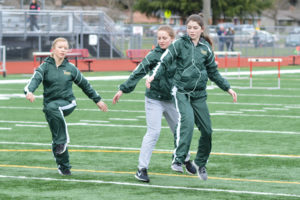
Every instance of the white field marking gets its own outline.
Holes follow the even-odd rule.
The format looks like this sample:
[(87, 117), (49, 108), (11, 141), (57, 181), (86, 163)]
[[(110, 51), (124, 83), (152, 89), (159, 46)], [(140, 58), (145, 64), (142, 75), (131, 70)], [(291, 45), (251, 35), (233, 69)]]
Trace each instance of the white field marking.
[[(145, 113), (145, 111), (143, 110), (113, 110), (109, 109), (109, 112), (118, 112), (133, 113)], [(98, 109), (76, 109), (79, 111), (89, 111), (100, 112), (100, 110)]]
[(236, 111), (215, 111), (218, 113), (228, 113), (237, 114), (241, 114), (244, 112)]
[[(233, 129), (215, 129), (214, 127), (213, 131), (216, 132), (238, 132), (255, 133), (268, 133), (283, 134), (300, 135), (300, 132), (288, 131), (277, 131), (261, 130), (247, 130), (243, 129), (245, 130)], [(197, 130), (197, 128), (194, 129)]]
[(293, 119), (295, 118), (300, 119), (300, 116), (298, 115), (266, 115), (250, 114), (252, 115), (248, 114), (237, 114), (225, 113), (225, 115), (233, 116), (246, 117), (262, 117), (266, 118), (264, 117), (275, 118), (293, 118)]
[[(229, 102), (213, 102), (207, 101), (207, 104), (211, 104), (230, 105), (236, 105), (255, 106), (292, 106), (298, 108), (300, 108), (300, 104), (279, 104), (261, 103), (245, 103), (239, 102), (235, 103)], [(29, 107), (22, 107), (4, 106), (0, 106), (0, 109), (37, 109), (39, 108)], [(125, 100), (121, 100), (119, 101), (128, 102), (138, 102), (143, 103), (145, 102), (144, 98), (143, 100), (138, 100), (129, 99)], [(84, 101), (90, 101), (90, 99), (86, 98), (78, 98), (75, 100)], [(99, 111), (99, 109), (78, 109), (77, 107), (77, 110), (86, 110), (95, 111)], [(105, 101), (111, 101), (111, 99), (102, 99)], [(119, 110), (108, 110), (111, 111), (119, 112)], [(42, 98), (42, 96), (35, 96), (38, 98)], [(40, 107), (39, 109), (41, 109)], [(129, 110), (128, 112), (130, 112)], [(133, 112), (135, 112), (134, 110)], [(25, 99), (25, 96), (24, 97)]]
[(154, 188), (164, 189), (183, 190), (195, 191), (214, 192), (228, 193), (241, 194), (257, 195), (262, 196), (273, 196), (294, 197), (299, 197), (300, 199), (300, 195), (292, 194), (279, 193), (263, 192), (248, 191), (236, 190), (230, 190), (211, 188), (195, 188), (191, 187), (173, 186), (153, 185), (137, 183), (121, 182), (106, 181), (98, 180), (91, 180), (69, 179), (59, 179), (44, 177), (34, 177), (18, 176), (14, 176), (0, 175), (0, 178), (28, 180), (32, 180), (45, 181), (49, 182), (51, 181), (62, 182), (66, 182), (87, 183), (91, 183), (116, 185), (131, 186), (135, 187)]
[(285, 108), (281, 108), (267, 107), (263, 107), (263, 109), (268, 110), (283, 110), (286, 111), (291, 109)]
[(138, 119), (126, 118), (128, 119), (124, 118), (109, 118), (109, 120), (118, 121), (138, 121)]
[[(298, 95), (280, 95), (264, 94), (239, 94), (241, 93), (237, 94), (240, 96), (251, 97), (270, 97), (274, 98), (272, 97), (283, 98), (300, 98), (300, 96)], [(223, 93), (210, 93), (207, 95), (212, 96), (222, 96), (225, 94)]]
[[(135, 102), (144, 103), (145, 101), (146, 100), (141, 100), (127, 99), (123, 99), (118, 101), (119, 102)], [(76, 98), (76, 101), (90, 101), (90, 99), (86, 98)], [(108, 102), (112, 101), (112, 99), (102, 99), (103, 101), (107, 101)]]
[(0, 130), (11, 130), (13, 128), (1, 127), (0, 126)]
[(260, 103), (243, 103), (239, 102), (235, 103), (229, 102), (206, 102), (209, 104), (218, 104), (229, 105), (227, 104), (232, 105), (236, 105), (234, 106), (238, 105), (253, 106), (300, 106), (300, 104), (276, 104)]
[[(216, 132), (237, 132), (256, 133), (269, 133), (284, 134), (299, 135), (300, 133), (300, 132), (286, 131), (282, 131), (262, 130), (255, 130), (235, 129), (219, 129), (213, 128), (213, 131)], [(143, 125), (134, 125), (114, 124), (101, 124), (81, 123), (67, 123), (68, 126), (91, 126), (110, 127), (130, 128), (147, 128), (147, 126)], [(14, 121), (0, 120), (0, 123), (23, 124), (21, 123), (28, 124), (47, 124), (47, 122), (40, 122), (20, 121)], [(169, 129), (169, 127), (167, 126), (162, 126), (161, 128), (165, 129)], [(193, 129), (197, 130), (199, 129), (195, 128)]]
[(95, 120), (80, 120), (80, 122), (88, 122), (101, 123), (108, 123), (111, 121), (107, 121)]
[(147, 128), (147, 126), (139, 125), (129, 125), (113, 124), (98, 124), (82, 123), (67, 123), (68, 126), (92, 126), (107, 127), (113, 127), (117, 128), (115, 127), (122, 128)]
[[(219, 112), (221, 113), (211, 113), (212, 116), (227, 116), (225, 115), (244, 117), (261, 117), (278, 118), (295, 118), (299, 119), (300, 117), (300, 116), (296, 115), (269, 115), (247, 114), (239, 114), (227, 113), (223, 113)], [(143, 110), (108, 110), (111, 112), (116, 112), (121, 113), (119, 112), (132, 113), (145, 113), (145, 111)], [(36, 109), (42, 109), (42, 108), (24, 107), (12, 107), (0, 106), (0, 109), (31, 109), (29, 110)], [(98, 109), (76, 109), (79, 111), (87, 111), (100, 112), (100, 110)], [(232, 104), (234, 103), (229, 103)], [(219, 104), (221, 104), (220, 102)], [(225, 102), (224, 104), (226, 104)]]
[(43, 125), (36, 125), (22, 124), (15, 124), (15, 126), (20, 127), (33, 127), (42, 128), (47, 127), (49, 126)]
[[(236, 86), (232, 86), (230, 87), (235, 88), (243, 90), (253, 90), (251, 91), (256, 90), (272, 90), (277, 89), (278, 91), (278, 87), (276, 88), (271, 88), (255, 87), (251, 87), (253, 88), (247, 87)], [(281, 86), (280, 91), (286, 91), (284, 90), (291, 91), (299, 91), (300, 89), (300, 88), (282, 88)]]
[(296, 109), (300, 109), (300, 106), (283, 106), (286, 108)]
[(240, 111), (247, 112), (266, 112), (266, 110), (260, 110), (246, 109), (240, 109)]
[(226, 113), (222, 113), (220, 112), (218, 113), (210, 113), (210, 116), (214, 116), (218, 115), (222, 116), (227, 114)]
[(14, 121), (0, 120), (0, 123), (8, 123), (19, 124), (17, 123), (26, 124), (43, 124), (47, 125), (49, 123), (45, 122), (40, 122), (34, 121), (36, 122), (28, 121)]
[[(216, 152), (211, 152), (211, 155), (215, 155), (220, 156), (224, 155), (229, 156), (237, 156), (256, 157), (265, 157), (284, 158), (300, 158), (300, 155), (290, 155), (270, 154), (261, 154), (241, 153), (236, 153)], [(136, 151), (140, 151), (140, 148), (126, 147), (103, 146), (97, 146), (73, 145), (68, 145), (68, 147), (77, 148), (99, 149), (120, 150)], [(0, 144), (5, 144), (20, 145), (43, 146), (51, 146), (51, 144), (43, 143), (36, 143), (18, 142), (0, 141)], [(153, 152), (154, 153), (164, 152), (173, 153), (174, 150), (160, 149), (154, 149)], [(192, 154), (196, 154), (198, 152), (194, 151), (191, 151)]]
[(137, 116), (135, 117), (145, 119), (147, 117), (145, 116)]
[[(90, 81), (105, 80), (124, 80), (128, 79), (129, 75), (124, 75), (120, 76), (104, 76), (90, 77), (86, 77), (86, 79)], [(18, 79), (16, 80), (0, 80), (0, 84), (24, 84), (28, 83), (29, 80), (27, 79)], [(259, 71), (252, 71), (252, 74), (255, 75), (261, 75), (274, 74), (278, 74), (278, 70), (263, 70)], [(229, 75), (250, 75), (250, 72), (248, 71), (244, 71), (242, 72), (220, 72), (222, 76)], [(300, 73), (300, 70), (296, 69), (297, 70), (291, 70), (281, 69), (280, 72), (280, 74), (293, 74)]]

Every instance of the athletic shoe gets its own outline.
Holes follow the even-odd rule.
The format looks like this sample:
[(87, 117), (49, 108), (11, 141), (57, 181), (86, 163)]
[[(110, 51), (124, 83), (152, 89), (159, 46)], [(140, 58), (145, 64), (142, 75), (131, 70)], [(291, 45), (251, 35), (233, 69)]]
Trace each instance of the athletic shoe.
[(135, 175), (135, 178), (141, 181), (146, 182), (150, 182), (150, 180), (147, 174), (147, 169), (145, 168), (141, 168), (143, 169), (138, 169), (138, 170)]
[(71, 175), (71, 173), (70, 169), (66, 169), (62, 170), (63, 169), (58, 168), (58, 171), (60, 175), (67, 176)]
[(200, 179), (201, 180), (202, 180), (206, 181), (208, 177), (207, 174), (206, 168), (205, 166), (201, 167), (199, 167), (193, 160), (193, 165), (195, 166), (197, 170), (197, 174)]
[(63, 154), (66, 150), (67, 144), (58, 144), (55, 149), (55, 154)]
[(171, 165), (171, 169), (174, 171), (182, 173), (184, 172), (183, 169), (182, 164), (177, 162), (175, 162)]
[(195, 167), (191, 162), (190, 160), (185, 162), (184, 163), (186, 170), (186, 172), (189, 174), (196, 174), (197, 173), (197, 169)]

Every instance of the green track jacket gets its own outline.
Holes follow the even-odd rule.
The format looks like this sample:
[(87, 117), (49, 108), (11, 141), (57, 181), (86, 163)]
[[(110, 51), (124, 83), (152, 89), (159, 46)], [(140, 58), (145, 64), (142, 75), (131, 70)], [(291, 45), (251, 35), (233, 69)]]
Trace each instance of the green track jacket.
[[(176, 60), (176, 69), (173, 81), (179, 92), (188, 93), (194, 96), (201, 96), (206, 95), (206, 87), (208, 78), (212, 81), (216, 83), (222, 90), (227, 91), (230, 87), (228, 81), (222, 77), (218, 71), (216, 62), (214, 54), (210, 45), (205, 39), (201, 37), (198, 44), (195, 46), (191, 40), (189, 36), (185, 35), (173, 42), (163, 54), (159, 62), (153, 71), (154, 73), (154, 80), (160, 77), (163, 72), (167, 68)], [(151, 85), (152, 88), (152, 82)]]
[[(132, 73), (126, 82), (120, 85), (119, 89), (125, 93), (129, 93), (133, 91), (135, 88), (139, 80), (140, 80), (149, 73), (151, 75), (152, 75), (152, 71), (159, 61), (161, 56), (165, 50), (160, 48), (158, 45), (154, 50), (150, 51), (147, 55)], [(163, 69), (161, 70), (161, 74), (160, 78), (155, 80), (151, 83), (151, 87), (150, 89), (146, 88), (146, 93), (145, 95), (149, 98), (157, 100), (170, 100), (172, 99), (171, 92), (172, 82), (172, 78), (174, 74), (175, 69), (175, 65), (171, 64), (169, 68), (167, 70)]]
[(24, 89), (25, 94), (28, 92), (34, 92), (38, 87), (41, 82), (43, 83), (44, 91), (43, 95), (44, 97), (44, 105), (54, 100), (61, 99), (69, 101), (76, 100), (72, 90), (72, 86), (73, 82), (81, 88), (86, 95), (96, 103), (100, 101), (101, 97), (99, 95), (92, 87), (77, 68), (71, 63), (70, 64), (66, 58), (59, 67), (56, 67), (55, 60), (51, 57), (47, 57), (44, 61), (36, 70), (30, 81)]

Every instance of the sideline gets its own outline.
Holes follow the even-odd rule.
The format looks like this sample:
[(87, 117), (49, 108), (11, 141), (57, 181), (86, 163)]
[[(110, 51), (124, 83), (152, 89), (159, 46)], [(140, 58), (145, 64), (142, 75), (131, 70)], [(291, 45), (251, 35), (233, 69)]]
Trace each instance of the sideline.
[(49, 181), (66, 182), (88, 183), (108, 184), (117, 185), (134, 186), (138, 187), (157, 188), (164, 189), (185, 190), (195, 191), (216, 192), (230, 193), (241, 194), (259, 195), (268, 196), (275, 196), (292, 197), (296, 197), (300, 198), (300, 195), (292, 194), (279, 193), (263, 192), (248, 191), (238, 190), (228, 190), (224, 189), (208, 188), (195, 188), (191, 187), (173, 186), (154, 185), (148, 184), (133, 183), (125, 182), (104, 181), (100, 180), (91, 180), (69, 179), (60, 179), (45, 177), (36, 177), (18, 176), (14, 176), (0, 175), (0, 178), (18, 179), (23, 180), (35, 180), (44, 181), (51, 182)]
[[(124, 80), (128, 79), (129, 75), (125, 75), (121, 76), (104, 76), (90, 77), (86, 77), (86, 79), (90, 81), (103, 80)], [(29, 78), (27, 79), (9, 80), (0, 80), (0, 84), (24, 84), (28, 83), (29, 79)], [(263, 71), (253, 71), (252, 74), (255, 75), (263, 75), (278, 74), (278, 70), (265, 70)], [(244, 71), (246, 72), (220, 72), (222, 76), (241, 75), (248, 75), (251, 73), (248, 71)], [(296, 70), (280, 70), (280, 74), (291, 74), (300, 73), (300, 68), (298, 71), (298, 69)]]

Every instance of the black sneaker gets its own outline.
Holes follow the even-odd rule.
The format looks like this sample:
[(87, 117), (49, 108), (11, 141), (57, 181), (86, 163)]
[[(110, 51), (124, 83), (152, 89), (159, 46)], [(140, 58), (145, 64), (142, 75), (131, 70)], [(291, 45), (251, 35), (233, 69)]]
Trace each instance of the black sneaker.
[(174, 162), (173, 164), (172, 162), (171, 168), (172, 170), (177, 172), (181, 173), (185, 172), (183, 170), (182, 164), (178, 162)]
[(150, 182), (150, 180), (147, 174), (147, 169), (145, 168), (141, 168), (143, 169), (138, 169), (138, 170), (135, 175), (135, 178), (141, 181), (146, 182)]
[(55, 154), (61, 154), (65, 152), (66, 150), (67, 144), (58, 144), (55, 149)]
[(62, 170), (63, 169), (58, 168), (58, 171), (60, 175), (66, 176), (70, 176), (71, 174), (71, 173), (70, 169), (66, 169)]
[(206, 181), (208, 178), (206, 168), (205, 166), (201, 167), (199, 167), (193, 160), (193, 165), (195, 166), (197, 170), (197, 174), (200, 179), (201, 180), (202, 180)]
[(190, 174), (196, 174), (197, 173), (197, 169), (195, 167), (191, 162), (190, 160), (185, 162), (184, 163), (186, 170), (186, 172)]

